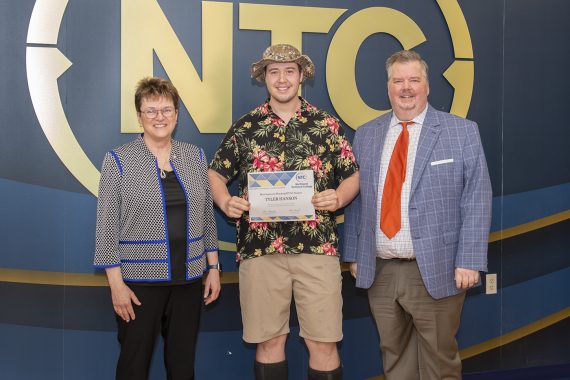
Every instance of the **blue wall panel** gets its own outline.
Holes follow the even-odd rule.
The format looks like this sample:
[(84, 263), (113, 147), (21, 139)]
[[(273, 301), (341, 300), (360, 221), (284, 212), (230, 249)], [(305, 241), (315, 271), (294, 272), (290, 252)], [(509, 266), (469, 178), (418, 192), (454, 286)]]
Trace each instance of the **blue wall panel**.
[[(26, 43), (32, 10), (43, 0), (0, 1), (0, 231), (0, 377), (12, 379), (112, 379), (118, 348), (108, 288), (91, 285), (96, 273), (92, 268), (96, 198), (64, 165), (47, 139), (31, 99), (26, 48), (58, 49), (73, 64), (56, 81), (62, 105), (73, 134), (90, 161), (98, 168), (105, 152), (134, 137), (120, 132), (121, 52), (121, 1), (52, 1), (48, 7), (65, 4), (56, 44)], [(467, 24), (474, 56), (474, 85), (467, 115), (479, 125), (493, 184), (493, 220), (489, 254), (489, 270), (498, 274), (498, 295), (486, 295), (483, 288), (469, 290), (458, 339), (462, 350), (475, 349), (476, 353), (464, 360), (468, 372), (569, 363), (568, 348), (570, 305), (570, 188), (570, 130), (566, 122), (570, 76), (566, 75), (566, 62), (570, 61), (569, 24), (570, 2), (562, 0), (459, 0), (456, 4)], [(251, 4), (289, 5), (346, 9), (327, 33), (303, 33), (303, 51), (312, 57), (317, 67), (316, 79), (305, 84), (302, 94), (314, 104), (336, 113), (325, 74), (330, 44), (339, 27), (358, 11), (380, 6), (396, 10), (415, 21), (427, 38), (417, 49), (430, 64), (431, 105), (449, 112), (455, 95), (454, 86), (442, 76), (457, 53), (442, 6), (454, 1), (371, 0), (255, 1)], [(203, 312), (197, 362), (198, 379), (251, 378), (254, 347), (242, 341), (237, 283), (226, 275), (221, 299)], [(365, 293), (354, 289), (351, 277), (344, 273), (344, 339), (340, 346), (347, 380), (369, 378), (382, 374), (376, 329), (369, 313)], [(233, 5), (233, 69), (231, 115), (235, 119), (264, 100), (266, 89), (249, 78), (249, 66), (270, 42), (271, 32), (240, 28), (240, 1), (225, 1)], [(401, 47), (396, 37), (379, 32), (364, 40), (356, 58), (355, 80), (364, 102), (375, 109), (389, 109), (383, 63), (387, 56)], [(198, 73), (202, 73), (202, 1), (157, 0)], [(209, 159), (223, 136), (218, 133), (201, 133), (183, 103), (176, 138), (203, 146)], [(286, 345), (293, 379), (304, 379), (308, 353), (299, 340), (296, 316), (292, 314), (292, 333)], [(217, 218), (220, 241), (235, 243), (235, 228), (218, 211)], [(165, 378), (159, 343), (151, 370), (151, 379)], [(229, 273), (237, 270), (233, 251), (222, 251), (220, 257)], [(518, 333), (516, 341), (497, 346), (492, 339)], [(152, 58), (156, 75), (168, 75), (157, 54)], [(346, 126), (350, 139), (354, 131)]]

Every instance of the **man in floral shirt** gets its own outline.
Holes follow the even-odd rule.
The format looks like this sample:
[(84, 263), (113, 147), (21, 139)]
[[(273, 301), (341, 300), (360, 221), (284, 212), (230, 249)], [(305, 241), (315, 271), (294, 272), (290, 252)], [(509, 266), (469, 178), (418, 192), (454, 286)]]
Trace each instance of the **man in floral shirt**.
[[(240, 297), (245, 341), (257, 344), (255, 367), (256, 379), (287, 380), (287, 363), (284, 349), (289, 327), (290, 296), (294, 295), (300, 326), (300, 335), (305, 339), (309, 352), (309, 379), (342, 379), (342, 371), (336, 343), (342, 339), (342, 312), (341, 279), (338, 254), (338, 239), (334, 212), (348, 204), (358, 192), (358, 168), (350, 145), (337, 119), (312, 105), (297, 94), (303, 79), (314, 77), (314, 65), (309, 58), (290, 45), (281, 44), (268, 47), (261, 60), (253, 64), (251, 69), (252, 77), (266, 84), (270, 96), (267, 101), (238, 120), (228, 132), (219, 147), (210, 166), (209, 174), (215, 204), (229, 217), (237, 219), (237, 259), (240, 263)], [(247, 174), (251, 172), (295, 171), (313, 170), (315, 194), (311, 200), (316, 211), (316, 219), (308, 221), (282, 222), (253, 222), (249, 220)], [(239, 182), (239, 196), (231, 196), (226, 184), (237, 175)]]

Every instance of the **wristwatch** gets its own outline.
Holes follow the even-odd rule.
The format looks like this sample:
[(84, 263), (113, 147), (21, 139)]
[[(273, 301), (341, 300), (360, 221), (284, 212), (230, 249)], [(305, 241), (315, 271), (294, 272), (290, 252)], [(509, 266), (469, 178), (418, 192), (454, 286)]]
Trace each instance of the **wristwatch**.
[(207, 270), (215, 269), (219, 271), (220, 272), (222, 272), (222, 266), (220, 262), (217, 262), (219, 263), (207, 265)]

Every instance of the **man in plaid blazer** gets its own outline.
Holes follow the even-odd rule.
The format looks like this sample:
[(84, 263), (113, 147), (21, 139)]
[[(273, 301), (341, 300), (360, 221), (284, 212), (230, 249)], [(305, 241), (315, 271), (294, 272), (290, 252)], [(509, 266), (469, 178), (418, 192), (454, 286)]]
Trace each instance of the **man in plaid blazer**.
[[(455, 336), (457, 332), (466, 289), (480, 284), (479, 271), (487, 271), (487, 248), (491, 217), (492, 192), (485, 158), (476, 123), (432, 108), (428, 103), (429, 85), (427, 64), (416, 52), (402, 51), (394, 54), (387, 60), (388, 92), (393, 111), (364, 124), (356, 132), (353, 147), (360, 169), (360, 194), (345, 211), (345, 229), (343, 261), (348, 262), (357, 287), (368, 289), (369, 303), (379, 331), (384, 370), (387, 379), (461, 379), (461, 363)], [(394, 148), (406, 127), (407, 153), (404, 168), (405, 176), (398, 202), (396, 234), (386, 233), (381, 224), (382, 207), (388, 207), (381, 199), (388, 198), (385, 186)]]

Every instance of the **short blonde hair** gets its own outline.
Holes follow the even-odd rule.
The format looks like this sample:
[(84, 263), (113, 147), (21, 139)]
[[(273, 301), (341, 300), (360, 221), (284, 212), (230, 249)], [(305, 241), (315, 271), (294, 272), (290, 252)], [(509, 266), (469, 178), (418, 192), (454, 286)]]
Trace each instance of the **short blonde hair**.
[(391, 77), (391, 70), (392, 66), (396, 63), (406, 63), (415, 61), (420, 63), (422, 68), (422, 72), (426, 80), (429, 81), (428, 74), (428, 66), (426, 62), (422, 58), (420, 54), (414, 51), (408, 50), (401, 50), (391, 55), (386, 61), (386, 70), (389, 81)]

